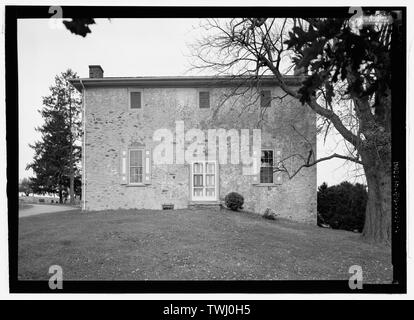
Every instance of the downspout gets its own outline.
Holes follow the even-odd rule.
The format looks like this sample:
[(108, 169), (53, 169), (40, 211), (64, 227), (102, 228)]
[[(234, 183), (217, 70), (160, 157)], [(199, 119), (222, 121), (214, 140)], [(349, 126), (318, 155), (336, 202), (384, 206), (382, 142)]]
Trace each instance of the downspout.
[(86, 104), (85, 100), (86, 96), (84, 84), (83, 85), (82, 79), (79, 79), (82, 87), (82, 104), (83, 114), (82, 118), (83, 126), (83, 137), (82, 158), (83, 162), (82, 187), (82, 199), (83, 201), (82, 210), (86, 210), (86, 129), (86, 107), (85, 109)]

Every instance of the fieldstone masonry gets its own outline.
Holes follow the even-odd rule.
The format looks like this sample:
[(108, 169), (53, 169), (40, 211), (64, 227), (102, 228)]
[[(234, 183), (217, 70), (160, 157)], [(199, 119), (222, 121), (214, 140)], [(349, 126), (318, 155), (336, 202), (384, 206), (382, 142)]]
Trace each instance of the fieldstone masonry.
[[(134, 145), (141, 146), (151, 150), (160, 142), (153, 142), (153, 134), (156, 129), (167, 128), (175, 132), (177, 120), (184, 121), (185, 129), (198, 128), (205, 130), (212, 128), (262, 130), (262, 146), (280, 150), (282, 157), (295, 153), (307, 157), (310, 143), (316, 151), (316, 130), (315, 115), (297, 101), (290, 98), (273, 99), (270, 107), (263, 111), (258, 100), (252, 100), (252, 96), (234, 96), (224, 102), (223, 97), (231, 91), (231, 87), (217, 86), (213, 80), (208, 90), (210, 94), (210, 109), (200, 109), (198, 105), (198, 93), (200, 89), (189, 84), (180, 85), (180, 77), (167, 86), (160, 87), (137, 78), (133, 81), (125, 82), (124, 78), (105, 78), (101, 79), (76, 79), (72, 82), (81, 92), (84, 87), (85, 121), (85, 136), (83, 154), (85, 160), (84, 177), (84, 210), (93, 210), (132, 208), (161, 209), (163, 204), (174, 204), (174, 209), (187, 208), (190, 202), (190, 166), (186, 164), (155, 165), (151, 160), (151, 182), (142, 186), (133, 186), (120, 183), (121, 159), (121, 152)], [(280, 175), (281, 180), (271, 186), (252, 183), (252, 176), (243, 176), (241, 165), (225, 164), (218, 167), (218, 179), (219, 200), (223, 200), (226, 194), (233, 191), (242, 194), (245, 200), (244, 209), (262, 214), (268, 208), (274, 210), (279, 216), (299, 221), (316, 222), (316, 166), (304, 169), (290, 181), (285, 174)], [(131, 90), (139, 90), (142, 95), (142, 109), (129, 109), (129, 94)], [(283, 92), (279, 87), (274, 86), (270, 88), (273, 97), (283, 97)], [(291, 171), (300, 164), (299, 159), (289, 161)]]

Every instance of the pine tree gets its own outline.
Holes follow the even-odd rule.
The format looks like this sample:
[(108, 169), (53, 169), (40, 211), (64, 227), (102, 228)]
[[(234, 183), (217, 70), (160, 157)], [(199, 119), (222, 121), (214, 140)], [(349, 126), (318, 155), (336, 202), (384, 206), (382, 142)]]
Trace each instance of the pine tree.
[(41, 140), (29, 146), (35, 150), (34, 160), (26, 167), (32, 169), (35, 174), (31, 179), (31, 187), (35, 193), (53, 193), (59, 195), (59, 202), (63, 204), (63, 198), (67, 196), (69, 188), (70, 202), (74, 203), (75, 188), (75, 180), (79, 180), (81, 151), (80, 139), (82, 135), (80, 113), (81, 115), (81, 98), (77, 92), (67, 80), (78, 77), (76, 73), (69, 69), (68, 70), (56, 76), (54, 85), (50, 87), (50, 95), (43, 97), (43, 108), (39, 111), (44, 119), (44, 125), (35, 129), (42, 134)]

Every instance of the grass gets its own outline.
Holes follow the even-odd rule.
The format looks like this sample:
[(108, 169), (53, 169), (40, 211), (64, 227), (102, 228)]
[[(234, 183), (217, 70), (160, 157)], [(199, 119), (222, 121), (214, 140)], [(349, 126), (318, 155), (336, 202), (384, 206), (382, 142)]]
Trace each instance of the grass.
[(21, 202), (19, 204), (19, 210), (23, 210), (28, 209), (33, 207), (33, 205)]
[(158, 211), (144, 210), (123, 210), (83, 213), (77, 209), (72, 211), (27, 217), (19, 219), (19, 252), (18, 271), (19, 279), (49, 279), (48, 268), (54, 264), (62, 266), (65, 280), (200, 280), (312, 280), (349, 279), (349, 266), (361, 265), (365, 283), (388, 283), (392, 281), (392, 270), (390, 248), (370, 244), (362, 241), (359, 234), (345, 231), (325, 229), (316, 226), (280, 220), (272, 221), (264, 219), (257, 215), (231, 211), (179, 210)]

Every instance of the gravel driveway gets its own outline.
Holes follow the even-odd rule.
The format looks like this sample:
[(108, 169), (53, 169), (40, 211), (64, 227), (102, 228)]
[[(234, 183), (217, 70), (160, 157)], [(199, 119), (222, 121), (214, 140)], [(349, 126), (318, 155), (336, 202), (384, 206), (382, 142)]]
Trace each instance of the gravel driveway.
[(78, 209), (79, 208), (69, 206), (59, 205), (47, 205), (35, 204), (31, 204), (31, 207), (30, 207), (26, 209), (20, 209), (19, 212), (19, 218), (35, 215), (48, 213), (59, 212), (74, 210)]

